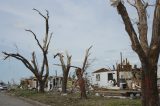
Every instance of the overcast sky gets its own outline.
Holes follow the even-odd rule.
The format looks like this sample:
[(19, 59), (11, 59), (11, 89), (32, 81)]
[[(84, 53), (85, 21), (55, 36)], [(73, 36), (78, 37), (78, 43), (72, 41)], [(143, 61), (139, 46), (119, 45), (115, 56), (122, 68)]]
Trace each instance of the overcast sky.
[[(137, 55), (132, 51), (130, 41), (128, 36), (124, 29), (124, 25), (122, 21), (115, 8), (111, 7), (109, 0), (0, 0), (0, 16), (1, 21), (0, 28), (1, 28), (0, 35), (0, 51), (12, 52), (16, 53), (17, 51), (30, 60), (32, 51), (35, 51), (40, 63), (40, 50), (36, 44), (35, 40), (31, 34), (25, 31), (25, 29), (32, 29), (37, 35), (38, 39), (42, 42), (44, 36), (45, 28), (44, 19), (32, 9), (35, 8), (45, 14), (45, 10), (46, 8), (49, 12), (50, 19), (49, 17), (50, 32), (53, 32), (53, 37), (50, 45), (48, 57), (49, 57), (50, 75), (55, 75), (55, 70), (57, 70), (59, 75), (61, 73), (61, 69), (53, 64), (58, 63), (58, 59), (53, 59), (53, 55), (59, 52), (63, 52), (68, 51), (72, 56), (72, 64), (77, 66), (81, 66), (85, 54), (85, 50), (92, 45), (90, 59), (96, 59), (91, 66), (87, 71), (92, 72), (100, 68), (110, 68), (118, 62), (120, 61), (120, 52), (122, 52), (124, 58), (128, 58), (132, 64), (136, 64), (140, 65)], [(21, 62), (11, 58), (3, 62), (3, 56), (4, 55), (0, 54), (0, 79), (6, 82), (14, 80), (17, 81), (24, 77), (28, 77), (32, 75), (32, 73), (26, 69), (24, 65)], [(132, 7), (129, 8), (130, 15), (135, 22), (136, 20), (136, 12), (132, 11), (136, 9)], [(153, 11), (149, 10), (149, 12), (152, 18)], [(151, 17), (148, 21), (151, 23)], [(151, 27), (148, 28), (151, 30)]]

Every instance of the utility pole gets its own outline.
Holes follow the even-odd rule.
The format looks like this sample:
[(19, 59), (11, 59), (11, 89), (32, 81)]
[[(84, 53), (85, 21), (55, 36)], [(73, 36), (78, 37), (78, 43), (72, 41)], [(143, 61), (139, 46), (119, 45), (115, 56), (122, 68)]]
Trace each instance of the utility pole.
[(120, 82), (118, 81), (120, 81), (119, 72), (122, 71), (122, 67), (123, 65), (122, 60), (123, 62), (122, 53), (121, 51), (120, 53), (120, 57), (121, 63), (117, 65), (117, 85), (120, 86)]

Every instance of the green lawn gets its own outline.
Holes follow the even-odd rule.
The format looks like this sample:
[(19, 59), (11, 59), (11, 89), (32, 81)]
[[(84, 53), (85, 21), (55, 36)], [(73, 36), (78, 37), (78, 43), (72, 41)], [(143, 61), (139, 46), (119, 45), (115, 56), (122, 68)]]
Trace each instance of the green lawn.
[(33, 100), (39, 101), (43, 103), (48, 104), (52, 106), (141, 106), (141, 104), (140, 99), (132, 99), (134, 100), (130, 99), (108, 99), (104, 97), (97, 97), (93, 95), (88, 95), (88, 99), (87, 100), (83, 100), (79, 99), (79, 95), (77, 94), (69, 94), (66, 96), (61, 96), (60, 93), (53, 93), (53, 92), (41, 94), (42, 93), (36, 93), (35, 91), (23, 90), (13, 90), (15, 91), (11, 91), (10, 94), (14, 94), (16, 96), (20, 96), (32, 99)]

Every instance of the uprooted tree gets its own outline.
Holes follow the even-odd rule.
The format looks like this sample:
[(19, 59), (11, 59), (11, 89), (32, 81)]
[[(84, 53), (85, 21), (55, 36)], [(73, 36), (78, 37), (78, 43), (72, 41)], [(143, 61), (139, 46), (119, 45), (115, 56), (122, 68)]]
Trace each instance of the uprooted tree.
[(46, 16), (42, 14), (39, 10), (35, 9), (32, 9), (37, 12), (38, 12), (40, 16), (42, 16), (45, 20), (45, 36), (43, 41), (43, 45), (42, 46), (37, 38), (37, 35), (31, 30), (24, 30), (28, 32), (29, 32), (33, 35), (35, 40), (36, 40), (37, 44), (41, 50), (42, 51), (43, 59), (41, 66), (42, 67), (38, 67), (38, 64), (35, 52), (32, 52), (32, 58), (31, 63), (23, 56), (21, 54), (17, 53), (12, 53), (2, 52), (5, 56), (4, 60), (5, 60), (10, 57), (12, 57), (22, 62), (35, 76), (36, 77), (39, 84), (39, 92), (44, 92), (45, 85), (48, 77), (49, 75), (49, 68), (47, 54), (48, 54), (48, 50), (50, 42), (52, 36), (52, 32), (50, 35), (49, 32), (49, 22), (48, 24), (49, 18), (49, 13), (46, 9)]
[[(142, 106), (160, 106), (159, 99), (159, 95), (157, 87), (157, 65), (159, 57), (160, 49), (160, 0), (156, 0), (154, 13), (152, 27), (152, 36), (150, 44), (149, 43), (147, 36), (148, 36), (148, 25), (147, 18), (148, 20), (147, 13), (147, 7), (150, 6), (148, 3), (143, 0), (131, 0), (125, 0), (131, 5), (136, 8), (138, 16), (137, 29), (139, 30), (136, 32), (135, 28), (132, 23), (125, 5), (124, 6), (125, 1), (119, 0), (112, 0), (112, 5), (117, 8), (118, 12), (120, 15), (124, 23), (126, 32), (127, 32), (130, 38), (132, 46), (132, 49), (137, 53), (139, 58), (141, 62), (142, 68)], [(139, 39), (138, 37), (139, 35)]]
[(80, 95), (81, 93), (80, 98), (83, 99), (87, 99), (86, 90), (86, 83), (84, 77), (84, 73), (90, 65), (89, 59), (88, 59), (90, 55), (90, 53), (89, 52), (92, 47), (93, 46), (89, 47), (86, 51), (85, 57), (83, 63), (82, 68), (78, 67), (76, 69), (77, 82), (80, 88), (80, 93), (81, 91)]
[(71, 66), (71, 58), (72, 56), (67, 53), (66, 54), (67, 59), (66, 57), (67, 61), (67, 62), (65, 65), (64, 57), (62, 53), (58, 53), (55, 55), (54, 56), (55, 59), (58, 55), (61, 64), (54, 64), (62, 67), (63, 74), (62, 87), (62, 93), (67, 93), (67, 84), (68, 76)]

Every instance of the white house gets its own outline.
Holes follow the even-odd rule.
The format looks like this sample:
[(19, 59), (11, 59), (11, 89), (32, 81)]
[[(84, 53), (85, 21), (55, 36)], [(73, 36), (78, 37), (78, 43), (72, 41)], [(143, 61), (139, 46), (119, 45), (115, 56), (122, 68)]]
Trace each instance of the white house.
[(63, 77), (61, 76), (51, 76), (48, 78), (47, 85), (47, 86), (45, 90), (48, 91), (49, 91), (63, 87), (62, 86), (62, 81)]
[(159, 79), (160, 77), (160, 65), (158, 65), (157, 76)]
[[(57, 89), (62, 87), (62, 78), (64, 77), (60, 76), (49, 76), (46, 82), (45, 87), (45, 91), (49, 91)], [(36, 89), (38, 89), (38, 91), (40, 87), (38, 83), (37, 78), (33, 77), (29, 77), (31, 78), (25, 78), (21, 79), (21, 88)]]
[(92, 82), (91, 80), (92, 85), (100, 87), (106, 87), (104, 88), (109, 87), (115, 86), (113, 85), (116, 83), (117, 79), (117, 72), (116, 71), (112, 71), (104, 68), (102, 68), (98, 70), (93, 72), (92, 75)]

